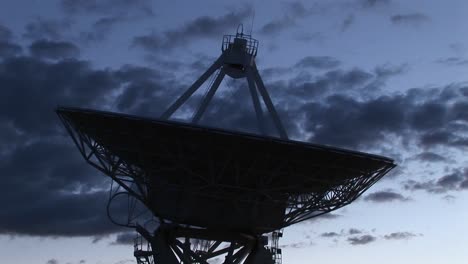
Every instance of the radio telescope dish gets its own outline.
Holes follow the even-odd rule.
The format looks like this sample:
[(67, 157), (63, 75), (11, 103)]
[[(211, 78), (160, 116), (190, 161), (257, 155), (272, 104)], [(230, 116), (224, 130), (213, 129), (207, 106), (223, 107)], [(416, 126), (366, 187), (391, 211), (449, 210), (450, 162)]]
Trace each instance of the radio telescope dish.
[[(138, 263), (206, 263), (218, 256), (225, 256), (224, 263), (274, 263), (282, 253), (276, 244), (282, 228), (332, 211), (351, 203), (395, 166), (393, 160), (385, 157), (337, 148), (289, 140), (256, 67), (255, 59), (259, 42), (239, 31), (235, 36), (225, 36), (222, 45), (222, 55), (199, 79), (158, 118), (150, 118), (79, 108), (59, 107), (56, 111), (86, 161), (116, 182), (119, 190), (145, 206), (152, 216), (158, 220), (159, 228), (150, 230), (138, 222), (127, 223), (129, 227), (134, 227), (142, 237), (137, 241), (135, 255)], [(230, 131), (197, 125), (225, 75), (235, 78), (246, 78), (257, 116), (260, 135)], [(212, 74), (216, 76), (190, 123), (180, 123), (168, 119)], [(262, 98), (278, 132), (279, 138), (265, 135), (262, 107), (258, 98)], [(267, 247), (267, 233), (272, 233), (272, 246)], [(148, 247), (143, 250), (142, 241), (148, 242)]]

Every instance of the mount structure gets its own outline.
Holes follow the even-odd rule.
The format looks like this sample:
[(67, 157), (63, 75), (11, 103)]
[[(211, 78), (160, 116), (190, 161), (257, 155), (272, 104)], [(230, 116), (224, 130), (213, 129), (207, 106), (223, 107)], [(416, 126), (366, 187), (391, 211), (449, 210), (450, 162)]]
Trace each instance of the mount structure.
[[(352, 202), (395, 166), (393, 160), (380, 156), (342, 149), (290, 140), (260, 76), (255, 61), (259, 42), (238, 30), (237, 35), (224, 35), (221, 55), (206, 72), (157, 119), (79, 108), (59, 107), (56, 111), (80, 152), (87, 162), (113, 180), (107, 211), (112, 223), (136, 229), (139, 235), (135, 240), (134, 255), (139, 263), (184, 264), (221, 262), (225, 264), (272, 264), (281, 262), (281, 250), (278, 245), (278, 240), (282, 235), (282, 229), (293, 224), (333, 211)], [(258, 122), (259, 134), (251, 134), (199, 126), (198, 124), (226, 74), (234, 79), (246, 79)], [(213, 80), (188, 124), (168, 120), (211, 76)], [(279, 137), (266, 136), (264, 107), (269, 114)]]

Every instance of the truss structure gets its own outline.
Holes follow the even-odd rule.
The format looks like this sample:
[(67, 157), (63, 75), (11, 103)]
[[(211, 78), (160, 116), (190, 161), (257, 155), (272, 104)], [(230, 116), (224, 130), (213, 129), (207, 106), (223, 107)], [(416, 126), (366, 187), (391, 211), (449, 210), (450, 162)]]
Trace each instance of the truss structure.
[[(352, 202), (396, 165), (390, 160), (382, 157), (298, 142), (256, 136), (213, 129), (204, 129), (168, 122), (163, 123), (146, 119), (119, 114), (72, 108), (58, 108), (58, 113), (82, 155), (88, 163), (113, 179), (117, 184), (117, 189), (113, 191), (111, 197), (125, 194), (138, 200), (156, 216), (164, 220), (205, 227), (239, 229), (254, 233), (267, 233), (317, 216), (339, 208)], [(187, 208), (182, 216), (177, 214), (177, 204), (164, 202), (177, 196), (183, 207), (193, 208), (193, 214)], [(142, 123), (148, 131), (140, 130), (129, 139), (127, 128), (137, 127)], [(154, 137), (152, 141), (140, 141), (149, 136)], [(216, 211), (226, 215), (216, 217)], [(242, 217), (236, 216), (240, 210)], [(285, 160), (283, 153), (289, 157)]]
[(245, 78), (247, 81), (258, 124), (259, 131), (262, 135), (266, 135), (265, 120), (260, 99), (262, 99), (272, 119), (280, 137), (284, 139), (288, 138), (287, 133), (274, 106), (257, 68), (255, 58), (257, 54), (258, 42), (249, 35), (239, 32), (235, 35), (225, 35), (223, 39), (222, 49), (222, 53), (218, 59), (195, 81), (189, 89), (185, 92), (162, 114), (161, 119), (169, 119), (201, 86), (208, 78), (214, 74), (213, 82), (208, 86), (210, 86), (198, 108), (194, 113), (191, 122), (197, 125), (219, 87), (226, 74), (233, 78)]
[[(281, 251), (278, 247), (279, 230), (290, 225), (333, 211), (352, 202), (395, 166), (391, 159), (369, 154), (289, 140), (287, 134), (259, 75), (255, 61), (258, 42), (247, 35), (238, 32), (235, 36), (225, 36), (222, 47), (223, 53), (209, 69), (179, 98), (165, 111), (159, 120), (114, 113), (76, 108), (59, 107), (56, 111), (83, 157), (91, 165), (111, 178), (116, 184), (111, 186), (108, 208), (109, 218), (116, 224), (136, 229), (141, 237), (135, 245), (135, 256), (139, 264), (159, 263), (170, 264), (207, 263), (222, 256), (224, 264), (239, 263), (281, 263)], [(246, 78), (262, 136), (197, 126), (199, 122), (226, 74), (234, 78)], [(214, 80), (198, 108), (194, 113), (191, 124), (180, 123), (168, 120), (177, 109), (215, 72)], [(264, 116), (258, 93), (276, 126), (279, 138), (265, 135)], [(118, 214), (113, 214), (112, 203), (122, 197), (127, 204), (117, 203), (119, 210)], [(150, 228), (146, 225), (147, 221), (157, 221), (156, 227)], [(267, 233), (271, 233), (272, 245), (268, 247)], [(126, 208), (125, 217), (114, 217), (122, 215), (122, 208)]]
[[(139, 264), (168, 263), (166, 264), (194, 263), (206, 264), (220, 260), (224, 263), (253, 263), (276, 264), (274, 256), (269, 248), (265, 247), (268, 241), (266, 236), (253, 236), (248, 234), (237, 232), (216, 231), (189, 227), (184, 227), (177, 225), (161, 225), (155, 233), (151, 234), (138, 225), (136, 229), (140, 235), (136, 244), (134, 254)], [(145, 249), (144, 242), (148, 243)]]

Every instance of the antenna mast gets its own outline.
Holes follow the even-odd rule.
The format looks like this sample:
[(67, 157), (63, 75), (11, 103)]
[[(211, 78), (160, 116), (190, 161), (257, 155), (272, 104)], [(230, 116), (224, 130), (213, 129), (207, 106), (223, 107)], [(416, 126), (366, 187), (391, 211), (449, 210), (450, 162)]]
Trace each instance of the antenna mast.
[(256, 115), (258, 123), (259, 132), (263, 135), (267, 134), (265, 126), (265, 121), (260, 99), (262, 99), (281, 139), (288, 139), (288, 135), (272, 102), (271, 99), (257, 68), (255, 60), (258, 48), (258, 41), (252, 38), (250, 34), (244, 34), (243, 24), (238, 24), (236, 35), (224, 35), (221, 49), (222, 53), (216, 61), (193, 83), (191, 87), (182, 94), (161, 116), (162, 119), (167, 120), (198, 90), (203, 83), (216, 72), (214, 81), (209, 88), (202, 101), (192, 118), (191, 123), (198, 124), (226, 74), (235, 79), (245, 78), (247, 81)]
[(254, 22), (255, 16), (255, 0), (253, 0), (252, 3), (252, 17), (251, 22), (250, 33), (248, 34), (252, 35)]

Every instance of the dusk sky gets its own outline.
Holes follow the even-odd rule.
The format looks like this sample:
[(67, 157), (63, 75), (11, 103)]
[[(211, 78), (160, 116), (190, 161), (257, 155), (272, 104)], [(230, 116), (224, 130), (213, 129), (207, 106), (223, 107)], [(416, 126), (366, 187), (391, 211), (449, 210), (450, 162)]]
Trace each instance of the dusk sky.
[[(272, 99), (292, 139), (378, 154), (394, 159), (397, 167), (352, 204), (330, 214), (286, 228), (281, 241), (284, 264), (334, 263), (385, 264), (403, 263), (414, 264), (468, 264), (468, 74), (468, 2), (464, 0), (415, 0), (253, 1), (61, 0), (8, 0), (0, 2), (0, 154), (1, 200), (5, 203), (0, 211), (0, 264), (114, 264), (135, 263), (131, 238), (136, 232), (112, 224), (106, 217), (106, 205), (110, 180), (87, 164), (82, 158), (54, 112), (57, 105), (82, 107), (140, 115), (157, 118), (221, 53), (222, 35), (235, 33), (239, 23), (259, 41), (257, 64)], [(256, 133), (255, 116), (245, 81), (226, 78), (200, 124)], [(190, 101), (176, 116), (183, 119), (192, 109), (194, 104)]]

